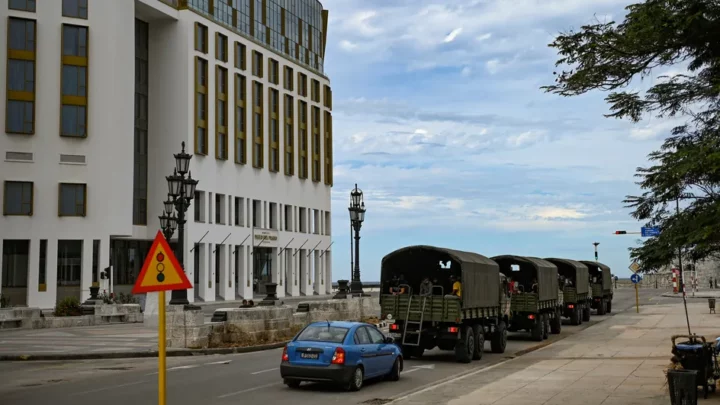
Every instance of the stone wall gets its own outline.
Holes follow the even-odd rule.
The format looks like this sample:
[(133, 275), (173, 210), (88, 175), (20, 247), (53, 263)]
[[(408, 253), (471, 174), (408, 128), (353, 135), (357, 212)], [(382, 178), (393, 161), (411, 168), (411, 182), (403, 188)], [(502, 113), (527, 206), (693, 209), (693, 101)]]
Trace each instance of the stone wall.
[[(143, 315), (138, 304), (114, 304), (110, 305), (102, 305), (94, 306), (94, 314), (88, 315), (66, 317), (44, 316), (39, 308), (20, 308), (0, 309), (0, 326), (4, 329), (24, 328), (29, 329), (60, 328), (73, 327), (94, 326), (115, 323), (135, 323), (142, 322)], [(9, 322), (15, 320), (17, 322)]]

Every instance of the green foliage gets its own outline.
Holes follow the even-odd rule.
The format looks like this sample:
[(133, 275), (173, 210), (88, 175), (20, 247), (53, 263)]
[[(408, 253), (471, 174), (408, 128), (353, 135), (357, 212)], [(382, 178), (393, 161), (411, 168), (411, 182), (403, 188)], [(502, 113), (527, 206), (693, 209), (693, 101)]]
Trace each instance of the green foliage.
[[(648, 155), (652, 166), (637, 168), (638, 185), (644, 190), (640, 196), (628, 196), (624, 201), (633, 211), (632, 216), (648, 225), (661, 227), (661, 236), (646, 240), (640, 248), (631, 248), (631, 257), (639, 261), (645, 271), (656, 270), (672, 262), (681, 248), (684, 255), (696, 260), (720, 256), (720, 121), (720, 47), (717, 40), (720, 34), (720, 3), (715, 0), (647, 0), (627, 7), (628, 14), (622, 23), (608, 22), (584, 26), (578, 31), (570, 31), (562, 34), (549, 46), (557, 49), (560, 56), (555, 66), (562, 67), (556, 74), (555, 84), (543, 87), (545, 91), (564, 96), (575, 96), (594, 90), (609, 91), (606, 100), (610, 106), (608, 117), (629, 119), (636, 122), (648, 115), (663, 117), (682, 116), (687, 122), (673, 129), (660, 149)], [(624, 90), (633, 79), (644, 78), (661, 68), (675, 66), (687, 63), (688, 73), (665, 76), (645, 93)]]
[(54, 316), (62, 317), (69, 316), (78, 316), (82, 315), (82, 309), (80, 305), (80, 302), (77, 297), (66, 297), (59, 302), (56, 306), (54, 312)]
[(134, 295), (130, 294), (125, 294), (121, 292), (113, 297), (109, 295), (104, 291), (103, 293), (98, 295), (98, 298), (102, 299), (103, 304), (135, 304), (139, 303), (137, 299)]

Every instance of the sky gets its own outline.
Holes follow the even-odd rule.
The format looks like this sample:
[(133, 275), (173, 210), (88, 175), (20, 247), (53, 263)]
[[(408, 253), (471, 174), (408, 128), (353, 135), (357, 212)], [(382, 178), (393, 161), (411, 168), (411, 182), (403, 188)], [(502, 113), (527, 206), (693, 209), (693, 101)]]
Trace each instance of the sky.
[[(639, 244), (641, 235), (613, 235), (616, 230), (639, 232), (642, 225), (633, 219), (622, 201), (626, 195), (640, 193), (634, 177), (636, 167), (647, 165), (646, 155), (657, 148), (677, 122), (648, 117), (638, 124), (604, 117), (609, 110), (601, 91), (567, 99), (541, 91), (540, 86), (552, 84), (556, 52), (547, 46), (560, 32), (597, 21), (622, 21), (629, 0), (323, 0), (330, 14), (325, 69), (333, 89), (334, 149), (334, 186), (332, 190), (333, 280), (350, 278), (350, 251), (349, 194), (355, 183), (363, 190), (367, 214), (361, 232), (360, 265), (363, 281), (378, 281), (382, 257), (404, 246), (423, 244), (476, 252), (488, 257), (504, 254), (593, 260), (593, 242), (599, 242), (599, 259), (621, 277), (630, 277), (628, 248)], [(629, 84), (640, 91), (658, 80), (657, 75)]]

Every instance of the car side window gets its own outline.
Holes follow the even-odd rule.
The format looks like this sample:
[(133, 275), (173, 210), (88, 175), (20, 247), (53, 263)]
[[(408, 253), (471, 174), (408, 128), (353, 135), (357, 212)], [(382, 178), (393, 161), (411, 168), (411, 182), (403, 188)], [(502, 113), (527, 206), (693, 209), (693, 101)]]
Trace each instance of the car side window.
[(370, 344), (371, 342), (370, 338), (368, 335), (365, 327), (361, 327), (356, 330), (354, 338), (356, 344)]
[(371, 342), (377, 344), (381, 344), (385, 342), (385, 338), (381, 332), (374, 328), (370, 327), (366, 327), (366, 328), (370, 336)]

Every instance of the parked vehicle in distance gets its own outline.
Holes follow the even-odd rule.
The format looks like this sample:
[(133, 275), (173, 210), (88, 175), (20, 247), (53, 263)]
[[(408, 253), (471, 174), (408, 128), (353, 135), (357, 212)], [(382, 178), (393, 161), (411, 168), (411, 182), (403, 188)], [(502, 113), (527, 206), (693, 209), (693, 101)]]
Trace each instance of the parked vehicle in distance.
[(490, 258), (499, 265), (500, 272), (506, 276), (513, 289), (510, 310), (510, 321), (508, 330), (512, 332), (523, 330), (528, 331), (532, 340), (541, 341), (548, 338), (549, 333), (557, 334), (561, 333), (561, 318), (563, 299), (563, 294), (558, 287), (558, 268), (553, 264), (540, 258), (509, 255), (504, 255)]
[(392, 381), (398, 381), (403, 367), (403, 358), (400, 348), (393, 343), (393, 339), (385, 336), (373, 325), (361, 322), (328, 321), (311, 323), (307, 326), (283, 349), (280, 372), (285, 384), (292, 388), (298, 388), (303, 381), (314, 382), (331, 382), (342, 386), (348, 391), (357, 391), (362, 387), (365, 380), (380, 377), (384, 377)]
[(425, 351), (437, 347), (442, 350), (454, 351), (456, 360), (462, 364), (483, 358), (485, 340), (490, 340), (492, 352), (504, 353), (507, 342), (507, 288), (495, 262), (479, 254), (431, 246), (420, 245), (402, 248), (388, 254), (382, 259), (381, 272), (381, 317), (391, 321), (390, 332), (397, 344), (401, 345), (404, 358), (421, 357)]
[(563, 308), (562, 313), (563, 317), (569, 318), (571, 325), (578, 325), (590, 321), (592, 301), (592, 296), (590, 291), (589, 276), (589, 271), (586, 265), (574, 260), (555, 258), (546, 258), (545, 260), (554, 264), (558, 270), (558, 275), (561, 280), (559, 285), (563, 292)]
[(580, 261), (588, 267), (592, 292), (592, 297), (593, 301), (592, 308), (597, 310), (597, 315), (602, 315), (612, 312), (612, 308), (613, 290), (611, 270), (608, 266), (602, 263), (594, 261)]

